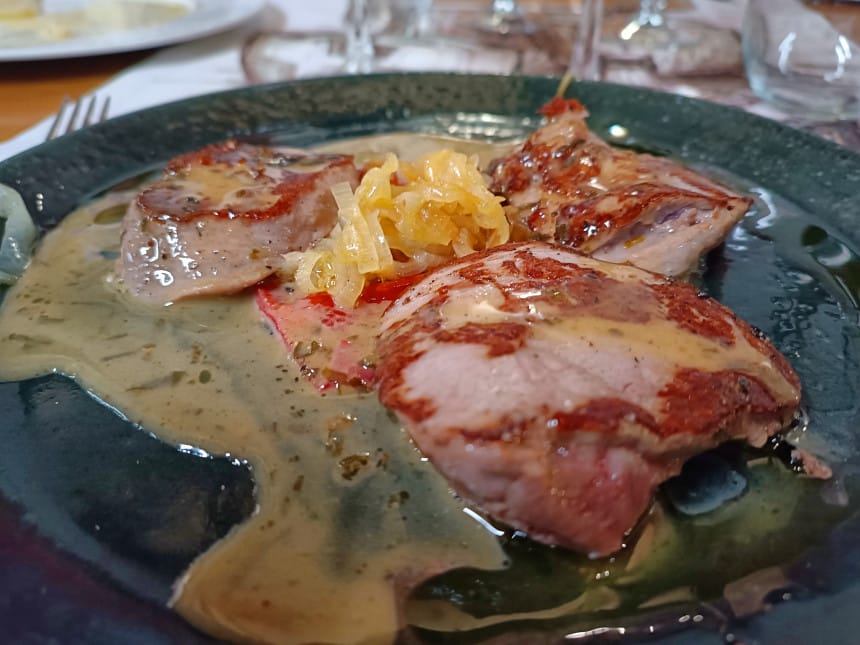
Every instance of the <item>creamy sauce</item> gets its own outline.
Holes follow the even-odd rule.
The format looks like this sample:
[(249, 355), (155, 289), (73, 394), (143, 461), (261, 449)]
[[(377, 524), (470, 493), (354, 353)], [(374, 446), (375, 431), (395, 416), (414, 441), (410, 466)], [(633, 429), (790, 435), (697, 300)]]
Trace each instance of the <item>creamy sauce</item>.
[(159, 26), (180, 18), (189, 12), (189, 3), (180, 1), (158, 0), (91, 0), (82, 9), (64, 10), (53, 11), (49, 11), (51, 3), (46, 1), (46, 11), (42, 13), (31, 7), (0, 11), (0, 47), (23, 47), (38, 46), (76, 38), (100, 36), (134, 29)]
[(255, 178), (251, 173), (238, 171), (227, 174), (215, 167), (195, 165), (191, 170), (183, 173), (179, 179), (183, 182), (182, 191), (200, 201), (207, 195), (221, 195), (220, 200), (210, 206), (212, 210), (221, 210), (231, 206), (241, 212), (252, 210), (266, 210), (277, 202), (278, 196), (272, 192), (258, 190), (252, 191), (247, 189), (255, 184)]
[[(132, 421), (173, 444), (195, 446), (211, 454), (228, 455), (250, 462), (257, 485), (258, 509), (254, 515), (196, 561), (177, 584), (171, 605), (192, 623), (217, 637), (256, 642), (391, 642), (401, 622), (398, 604), (407, 590), (426, 577), (458, 565), (487, 569), (503, 567), (504, 556), (495, 537), (461, 505), (372, 394), (321, 396), (304, 381), (290, 361), (280, 339), (270, 332), (251, 295), (193, 299), (166, 307), (144, 307), (126, 299), (110, 282), (119, 242), (121, 207), (134, 197), (130, 191), (107, 196), (73, 214), (46, 236), (28, 270), (6, 297), (0, 318), (0, 379), (18, 380), (56, 371), (70, 375)], [(414, 154), (415, 136), (380, 138), (386, 149)], [(331, 147), (352, 150), (380, 144), (373, 140)], [(451, 140), (421, 140), (420, 146), (451, 145)]]
[[(647, 361), (656, 371), (661, 363), (709, 372), (738, 369), (760, 380), (780, 401), (793, 401), (796, 396), (795, 390), (778, 369), (747, 341), (738, 329), (734, 327), (735, 344), (728, 346), (716, 339), (684, 331), (676, 322), (656, 316), (647, 322), (609, 321), (601, 316), (587, 315), (565, 316), (560, 307), (551, 302), (529, 298), (529, 293), (520, 297), (529, 301), (528, 311), (517, 313), (500, 309), (506, 302), (504, 294), (492, 287), (480, 286), (442, 304), (440, 311), (442, 329), (457, 329), (468, 323), (486, 325), (508, 322), (520, 322), (527, 325), (535, 340), (544, 340), (554, 347), (581, 345), (584, 353), (591, 347), (595, 354), (615, 355), (622, 338), (631, 362)], [(624, 357), (616, 356), (616, 361), (624, 361)]]
[[(135, 423), (168, 442), (249, 461), (254, 471), (258, 508), (254, 515), (196, 560), (177, 583), (171, 605), (190, 622), (214, 636), (249, 642), (391, 642), (404, 623), (438, 631), (474, 629), (518, 621), (552, 620), (572, 614), (595, 626), (648, 608), (697, 599), (713, 576), (734, 580), (770, 563), (787, 561), (814, 540), (798, 528), (830, 525), (843, 511), (829, 511), (812, 484), (767, 461), (749, 464), (750, 493), (710, 514), (685, 520), (664, 515), (657, 504), (639, 528), (630, 549), (612, 558), (591, 562), (573, 553), (548, 548), (539, 552), (537, 573), (525, 572), (525, 594), (515, 556), (509, 569), (495, 532), (466, 510), (372, 395), (319, 394), (301, 378), (249, 295), (191, 300), (166, 307), (144, 307), (123, 298), (110, 282), (119, 240), (119, 220), (133, 192), (111, 194), (73, 214), (44, 239), (30, 267), (0, 306), (0, 380), (18, 380), (56, 371), (68, 374)], [(389, 150), (410, 158), (444, 145), (479, 156), (481, 165), (505, 152), (507, 147), (445, 138), (390, 135), (326, 145), (326, 150), (358, 153), (359, 160)], [(468, 612), (469, 593), (491, 592), (502, 578), (504, 590), (478, 611)], [(484, 573), (451, 571), (418, 588), (416, 596), (404, 601), (409, 590), (430, 576), (461, 565), (490, 571)], [(448, 311), (449, 316), (496, 316), (491, 305), (476, 312)], [(763, 588), (754, 580), (744, 583), (759, 604)]]

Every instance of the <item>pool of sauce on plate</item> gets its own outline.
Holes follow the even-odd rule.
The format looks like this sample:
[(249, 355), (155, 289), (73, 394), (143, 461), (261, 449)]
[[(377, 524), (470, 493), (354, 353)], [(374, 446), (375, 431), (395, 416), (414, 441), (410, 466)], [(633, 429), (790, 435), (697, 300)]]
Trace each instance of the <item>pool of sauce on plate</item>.
[[(732, 592), (727, 582), (797, 553), (810, 533), (788, 528), (818, 499), (818, 487), (766, 461), (749, 465), (750, 492), (735, 503), (688, 524), (668, 517), (659, 504), (639, 528), (636, 543), (618, 557), (597, 561), (509, 536), (500, 543), (497, 532), (466, 510), (373, 395), (319, 394), (304, 382), (285, 354), (281, 341), (265, 324), (250, 294), (220, 298), (201, 298), (153, 309), (127, 300), (109, 282), (119, 243), (119, 221), (134, 192), (115, 192), (73, 213), (45, 237), (29, 269), (4, 300), (0, 323), (0, 379), (17, 380), (57, 371), (71, 376), (134, 423), (170, 443), (247, 461), (254, 470), (258, 508), (254, 515), (201, 556), (177, 582), (171, 605), (195, 626), (219, 638), (255, 642), (390, 642), (404, 622), (431, 631), (488, 629), (518, 620), (551, 620), (570, 615), (624, 616), (652, 607)], [(359, 156), (391, 150), (410, 157), (442, 145), (480, 154), (483, 164), (501, 152), (495, 145), (416, 135), (387, 135), (326, 146)], [(524, 544), (538, 555), (533, 571), (509, 556)], [(503, 593), (530, 576), (541, 585), (535, 593)], [(723, 545), (705, 537), (714, 527), (743, 539)], [(773, 548), (773, 534), (798, 533), (782, 554)], [(704, 583), (698, 565), (726, 580)], [(679, 555), (692, 549), (710, 556), (679, 561)], [(718, 559), (723, 551), (739, 563), (730, 567)], [(407, 591), (420, 584), (417, 595), (406, 603)], [(466, 589), (453, 599), (450, 589)]]
[[(119, 238), (121, 215), (135, 193), (112, 193), (68, 216), (58, 228), (47, 235), (25, 275), (7, 295), (0, 324), (0, 379), (23, 379), (55, 371), (70, 375), (132, 421), (168, 442), (248, 461), (254, 470), (258, 508), (254, 515), (198, 559), (177, 584), (172, 604), (185, 617), (205, 631), (223, 638), (272, 642), (340, 642), (390, 640), (398, 627), (398, 591), (447, 568), (466, 565), (484, 569), (501, 568), (505, 558), (495, 537), (466, 512), (373, 395), (320, 394), (307, 385), (287, 356), (280, 339), (265, 325), (251, 294), (183, 301), (168, 307), (151, 308), (132, 302), (110, 284)], [(389, 136), (337, 147), (348, 152), (383, 148), (408, 156), (442, 145), (439, 140)], [(464, 151), (493, 155), (493, 146), (463, 142)]]

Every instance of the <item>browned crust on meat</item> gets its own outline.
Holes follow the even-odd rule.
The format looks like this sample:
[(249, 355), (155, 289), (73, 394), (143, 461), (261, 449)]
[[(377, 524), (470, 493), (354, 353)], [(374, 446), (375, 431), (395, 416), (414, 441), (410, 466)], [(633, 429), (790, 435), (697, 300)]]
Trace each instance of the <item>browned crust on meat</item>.
[[(586, 187), (587, 182), (600, 175), (600, 166), (598, 157), (603, 151), (603, 146), (588, 142), (584, 139), (577, 139), (556, 150), (552, 145), (537, 142), (536, 136), (532, 135), (519, 150), (503, 160), (497, 167), (492, 179), (491, 190), (501, 194), (516, 193), (524, 190), (539, 178), (542, 186), (548, 191), (566, 196), (583, 198), (597, 194), (597, 190)], [(559, 158), (565, 158), (565, 163), (559, 163)]]
[(761, 382), (746, 373), (730, 370), (707, 372), (691, 369), (680, 369), (672, 381), (657, 394), (663, 401), (661, 422), (656, 431), (662, 438), (674, 435), (716, 435), (722, 431), (733, 427), (738, 419), (744, 416), (778, 416), (783, 408)]
[[(497, 247), (498, 251), (515, 250), (514, 259), (505, 261), (502, 265), (509, 273), (519, 275), (516, 279), (506, 280), (504, 285), (500, 284), (495, 270), (485, 265), (483, 251), (463, 258), (464, 266), (456, 268), (456, 275), (473, 284), (491, 284), (497, 287), (506, 300), (500, 309), (513, 312), (522, 310), (525, 305), (519, 298), (512, 297), (511, 293), (531, 291), (542, 291), (541, 295), (530, 298), (532, 302), (542, 300), (555, 304), (567, 314), (587, 314), (610, 321), (644, 323), (651, 319), (658, 311), (659, 302), (640, 286), (620, 281), (594, 268), (568, 263), (549, 257), (538, 257), (518, 242)], [(451, 291), (449, 287), (441, 287), (427, 305), (440, 307), (450, 299)], [(665, 281), (662, 277), (654, 276), (654, 282)]]
[[(650, 216), (666, 215), (676, 201), (679, 206), (694, 206), (717, 220), (724, 212), (731, 221), (736, 221), (753, 201), (667, 159), (612, 147), (588, 130), (584, 120), (588, 112), (576, 102), (551, 101), (547, 106), (548, 125), (532, 133), (521, 147), (491, 165), (491, 190), (506, 197), (506, 207), (517, 237), (550, 240), (592, 253), (637, 225), (650, 226)], [(682, 179), (684, 185), (660, 180), (664, 173)]]
[(735, 339), (732, 321), (741, 328), (747, 325), (737, 319), (732, 312), (715, 300), (697, 291), (691, 286), (685, 283), (664, 281), (651, 284), (650, 288), (665, 310), (667, 318), (686, 330), (698, 335), (718, 341), (728, 346), (734, 345)]
[(523, 324), (510, 322), (504, 322), (493, 324), (484, 324), (470, 323), (451, 330), (442, 329), (433, 334), (435, 340), (448, 343), (464, 343), (486, 345), (488, 357), (494, 357), (512, 353), (523, 347), (529, 334), (529, 327)]
[[(556, 219), (555, 240), (574, 248), (586, 248), (592, 239), (597, 238), (608, 240), (620, 231), (640, 220), (645, 212), (657, 205), (664, 203), (669, 199), (686, 200), (686, 204), (697, 203), (707, 208), (716, 210), (727, 207), (732, 199), (727, 196), (722, 197), (704, 196), (695, 192), (643, 182), (604, 192), (599, 195), (561, 206), (558, 210)], [(607, 202), (616, 202), (609, 208), (601, 209), (601, 204)]]
[[(164, 177), (139, 193), (136, 199), (137, 206), (146, 217), (186, 222), (201, 217), (211, 217), (235, 220), (258, 220), (279, 217), (291, 212), (299, 201), (315, 189), (325, 176), (325, 171), (340, 166), (352, 166), (352, 158), (344, 155), (325, 155), (326, 168), (316, 172), (295, 172), (284, 169), (277, 180), (265, 174), (266, 165), (275, 163), (279, 157), (276, 151), (267, 147), (244, 144), (231, 140), (208, 146), (196, 151), (173, 159), (166, 165)], [(253, 208), (242, 210), (234, 207), (216, 208), (210, 197), (192, 201), (177, 202), (177, 197), (183, 196), (186, 189), (179, 183), (194, 166), (222, 168), (224, 173), (243, 173), (253, 178), (253, 185), (248, 187), (248, 193), (266, 191), (278, 197), (275, 203), (264, 209)], [(333, 197), (324, 194), (321, 198), (326, 208), (336, 208)]]
[[(554, 258), (538, 257), (526, 250), (521, 249), (516, 252), (517, 270), (525, 278), (506, 288), (515, 291), (544, 289), (545, 293), (540, 298), (555, 304), (566, 314), (589, 315), (609, 321), (640, 323), (646, 323), (657, 311), (657, 303), (641, 285), (633, 285), (616, 279), (596, 269), (563, 262)], [(506, 302), (517, 302), (506, 294)]]
[(395, 325), (380, 341), (378, 348), (379, 356), (385, 358), (377, 363), (377, 381), (379, 385), (379, 398), (383, 405), (396, 410), (407, 418), (414, 422), (419, 422), (432, 416), (436, 410), (432, 402), (419, 399), (412, 399), (402, 395), (404, 387), (404, 373), (407, 367), (419, 359), (425, 353), (417, 348), (416, 337), (417, 327), (415, 319), (409, 319)]
[(570, 412), (557, 412), (549, 417), (547, 425), (559, 433), (582, 432), (608, 433), (617, 433), (622, 423), (630, 424), (634, 422), (651, 433), (659, 434), (657, 420), (647, 411), (639, 406), (619, 398), (600, 398), (594, 399)]

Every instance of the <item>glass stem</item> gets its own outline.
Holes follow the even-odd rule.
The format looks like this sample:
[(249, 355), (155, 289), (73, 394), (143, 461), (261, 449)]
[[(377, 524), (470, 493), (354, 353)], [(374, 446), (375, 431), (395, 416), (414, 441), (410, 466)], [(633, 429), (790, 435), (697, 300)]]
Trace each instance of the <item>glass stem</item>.
[(347, 15), (347, 34), (345, 72), (353, 74), (367, 73), (371, 71), (374, 57), (374, 47), (368, 24), (368, 0), (350, 0)]
[(415, 0), (414, 4), (414, 35), (420, 37), (428, 37), (432, 35), (434, 31), (433, 16), (433, 0)]
[(667, 0), (640, 0), (640, 7), (637, 21), (641, 26), (660, 27), (665, 24), (664, 12), (667, 5)]
[(602, 0), (583, 0), (582, 8), (576, 40), (573, 47), (568, 72), (573, 78), (583, 80), (599, 80), (601, 75), (599, 50), (602, 27), (602, 20), (604, 9)]
[(516, 0), (493, 0), (491, 8), (492, 18), (494, 20), (502, 21), (521, 16), (522, 14), (521, 10), (517, 4)]

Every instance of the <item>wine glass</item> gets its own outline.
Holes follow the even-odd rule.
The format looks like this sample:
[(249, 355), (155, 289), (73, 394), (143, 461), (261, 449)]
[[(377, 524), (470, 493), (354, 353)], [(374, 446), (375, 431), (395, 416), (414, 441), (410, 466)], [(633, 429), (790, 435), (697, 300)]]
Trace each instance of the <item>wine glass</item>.
[[(599, 48), (603, 11), (603, 0), (583, 0), (576, 27), (570, 34), (573, 38), (570, 54), (565, 71), (567, 76), (578, 79), (595, 80), (599, 77)], [(516, 0), (491, 0), (490, 14), (484, 24), (499, 34), (526, 37), (526, 46), (539, 47), (549, 34), (548, 27), (561, 20), (570, 19), (570, 8), (566, 6), (563, 14), (553, 14), (543, 7), (542, 13), (551, 15), (551, 19), (547, 23), (538, 24), (531, 20)]]
[(512, 33), (531, 33), (535, 31), (535, 25), (528, 18), (516, 0), (492, 0), (488, 14), (480, 24), (480, 27), (503, 34)]
[(249, 82), (254, 84), (311, 77), (318, 77), (342, 74), (362, 74), (375, 71), (377, 64), (374, 40), (376, 34), (384, 29), (391, 17), (389, 0), (348, 0), (341, 31), (325, 30), (265, 31), (252, 35), (243, 45), (241, 56), (243, 69)]
[(375, 51), (373, 35), (383, 29), (391, 17), (390, 10), (390, 4), (384, 0), (350, 0), (345, 20), (346, 32), (344, 71), (349, 74), (362, 74), (374, 71), (375, 65)]
[[(579, 14), (565, 2), (554, 6), (541, 5), (538, 11), (530, 12), (516, 0), (491, 0), (482, 4), (448, 3), (429, 0), (399, 0), (400, 7), (408, 7), (400, 34), (414, 44), (433, 45), (442, 51), (453, 48), (501, 52), (518, 60), (508, 73), (562, 74), (568, 71), (576, 78), (595, 79), (597, 72), (597, 45), (603, 0), (583, 0)], [(398, 40), (389, 36), (385, 40), (390, 43)]]
[[(461, 72), (561, 74), (570, 69), (575, 78), (594, 78), (589, 74), (580, 72), (579, 60), (587, 60), (595, 52), (593, 23), (582, 19), (588, 12), (577, 14), (566, 6), (551, 10), (542, 9), (533, 22), (514, 0), (494, 0), (493, 5), (435, 4), (430, 0), (349, 0), (342, 31), (290, 31), (257, 34), (247, 41), (242, 51), (242, 62), (248, 82), (258, 83), (346, 73), (359, 74), (375, 71), (457, 71)], [(491, 28), (494, 16), (508, 16), (508, 30)], [(593, 6), (603, 0), (583, 0), (584, 7)], [(520, 27), (516, 30), (512, 24), (520, 19)]]
[(665, 12), (667, 5), (667, 0), (640, 0), (639, 12), (620, 31), (619, 36), (623, 41), (630, 42), (647, 50), (666, 45), (674, 36), (666, 23)]
[(640, 0), (638, 11), (632, 16), (620, 14), (607, 18), (600, 48), (601, 55), (611, 69), (621, 73), (620, 78), (610, 75), (608, 80), (636, 84), (654, 72), (659, 76), (710, 75), (737, 69), (741, 60), (739, 39), (730, 29), (714, 27), (691, 19), (669, 19), (666, 14), (667, 0)]

